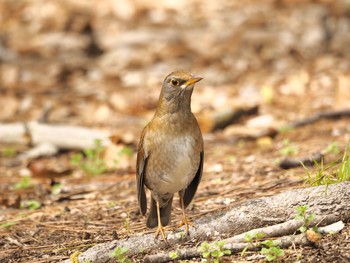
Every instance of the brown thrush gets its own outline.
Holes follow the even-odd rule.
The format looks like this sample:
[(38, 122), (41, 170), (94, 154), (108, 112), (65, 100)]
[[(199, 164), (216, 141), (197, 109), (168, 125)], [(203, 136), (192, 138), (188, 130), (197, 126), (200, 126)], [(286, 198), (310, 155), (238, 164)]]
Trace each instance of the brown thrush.
[(189, 235), (189, 224), (186, 217), (185, 209), (189, 205), (195, 194), (202, 176), (204, 152), (202, 135), (196, 119), (191, 110), (191, 97), (195, 83), (202, 79), (184, 71), (177, 71), (168, 75), (164, 80), (157, 107), (154, 117), (143, 130), (139, 143), (137, 159), (137, 190), (139, 206), (141, 213), (145, 215), (147, 208), (147, 201), (144, 186), (151, 190), (151, 206), (147, 221), (147, 226), (151, 228), (158, 226), (155, 238), (157, 238), (160, 232), (165, 242), (167, 242), (163, 227), (170, 223), (171, 210), (173, 197), (174, 193), (179, 192), (181, 209), (183, 214), (181, 227), (184, 224), (186, 228), (186, 234)]

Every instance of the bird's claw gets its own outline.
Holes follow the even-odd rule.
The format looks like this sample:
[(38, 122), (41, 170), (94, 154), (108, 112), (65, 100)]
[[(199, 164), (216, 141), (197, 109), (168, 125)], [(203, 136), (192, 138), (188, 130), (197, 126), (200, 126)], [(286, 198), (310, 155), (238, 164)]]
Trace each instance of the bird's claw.
[(169, 244), (165, 235), (163, 226), (162, 225), (158, 225), (157, 231), (156, 231), (155, 235), (155, 239), (157, 239), (159, 235), (159, 233), (160, 233), (164, 241), (167, 245), (168, 247), (169, 245)]

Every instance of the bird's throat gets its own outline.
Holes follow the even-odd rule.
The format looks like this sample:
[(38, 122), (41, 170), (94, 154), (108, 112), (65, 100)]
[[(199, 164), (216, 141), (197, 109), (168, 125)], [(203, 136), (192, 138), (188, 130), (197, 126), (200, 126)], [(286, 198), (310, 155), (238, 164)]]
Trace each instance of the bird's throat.
[(184, 96), (168, 98), (163, 97), (161, 93), (161, 95), (159, 99), (155, 116), (163, 116), (163, 115), (176, 113), (191, 114), (191, 96)]

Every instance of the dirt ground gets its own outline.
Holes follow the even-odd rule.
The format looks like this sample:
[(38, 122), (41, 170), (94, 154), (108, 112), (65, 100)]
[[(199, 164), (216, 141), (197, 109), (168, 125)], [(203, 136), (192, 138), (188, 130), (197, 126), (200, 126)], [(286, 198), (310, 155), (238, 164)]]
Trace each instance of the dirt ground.
[[(191, 221), (229, 209), (247, 200), (274, 195), (289, 189), (305, 187), (306, 170), (301, 167), (282, 169), (278, 164), (284, 159), (309, 157), (316, 153), (324, 154), (324, 164), (340, 159), (350, 137), (350, 9), (348, 1), (227, 1), (163, 1), (68, 1), (22, 1), (2, 0), (0, 6), (0, 124), (37, 121), (52, 125), (61, 124), (103, 129), (114, 135), (114, 145), (105, 148), (109, 153), (102, 156), (103, 161), (114, 164), (97, 176), (87, 175), (82, 167), (71, 162), (80, 150), (60, 148), (57, 154), (32, 158), (19, 158), (36, 145), (20, 144), (0, 137), (0, 262), (58, 262), (67, 258), (76, 251), (84, 251), (96, 244), (154, 231), (146, 228), (144, 219), (139, 213), (136, 195), (135, 172), (136, 147), (142, 129), (154, 112), (163, 78), (172, 71), (178, 69), (189, 70), (205, 79), (196, 85), (192, 100), (192, 108), (202, 128), (205, 146), (205, 157), (203, 178), (188, 214)], [(345, 228), (338, 234), (323, 237), (314, 247), (295, 247), (285, 250), (285, 255), (281, 262), (350, 262), (350, 222), (345, 222)], [(347, 111), (342, 117), (325, 118), (287, 130), (288, 125), (323, 112)], [(265, 262), (256, 252), (248, 252), (245, 257), (234, 255), (225, 258), (223, 262)], [(258, 109), (218, 127), (219, 120), (234, 112), (253, 108)], [(181, 210), (175, 205), (172, 212), (172, 224), (181, 220)], [(309, 170), (312, 174), (319, 168), (310, 165)], [(132, 258), (136, 262), (142, 262), (142, 258)]]

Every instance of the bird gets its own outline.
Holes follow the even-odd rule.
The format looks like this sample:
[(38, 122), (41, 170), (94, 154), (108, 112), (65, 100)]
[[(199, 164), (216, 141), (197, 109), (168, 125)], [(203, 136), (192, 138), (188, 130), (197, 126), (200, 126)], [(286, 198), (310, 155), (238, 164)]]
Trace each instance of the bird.
[(145, 188), (149, 188), (151, 195), (150, 209), (146, 223), (147, 227), (151, 228), (158, 227), (154, 238), (157, 239), (160, 233), (164, 241), (169, 245), (166, 238), (164, 226), (169, 225), (171, 220), (171, 211), (174, 194), (178, 192), (182, 216), (182, 221), (177, 227), (185, 225), (186, 235), (189, 236), (189, 227), (190, 223), (187, 219), (185, 210), (191, 202), (196, 192), (202, 176), (204, 153), (203, 139), (201, 131), (197, 121), (191, 110), (191, 98), (195, 84), (204, 78), (197, 77), (186, 71), (175, 71), (166, 76), (163, 82), (156, 110), (154, 116), (142, 131), (138, 147), (136, 166), (137, 197), (141, 214), (145, 215), (147, 211), (147, 201)]

